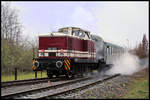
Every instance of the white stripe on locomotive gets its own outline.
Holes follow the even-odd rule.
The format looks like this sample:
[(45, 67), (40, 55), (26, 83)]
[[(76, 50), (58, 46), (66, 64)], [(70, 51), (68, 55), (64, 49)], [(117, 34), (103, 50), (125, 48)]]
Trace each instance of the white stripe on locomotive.
[[(56, 54), (56, 56), (62, 56), (75, 57), (85, 57), (92, 58), (90, 57), (95, 58), (96, 56), (96, 52), (93, 52), (91, 53), (87, 51), (83, 52), (85, 51), (70, 50), (63, 50), (63, 52), (60, 52), (61, 50), (56, 51), (58, 50), (44, 50), (44, 52), (41, 51), (43, 50), (39, 50), (39, 56), (42, 57), (43, 57), (42, 53), (44, 53), (44, 56), (47, 57), (48, 57), (48, 53), (51, 52), (55, 52)], [(60, 54), (63, 53), (63, 55)]]

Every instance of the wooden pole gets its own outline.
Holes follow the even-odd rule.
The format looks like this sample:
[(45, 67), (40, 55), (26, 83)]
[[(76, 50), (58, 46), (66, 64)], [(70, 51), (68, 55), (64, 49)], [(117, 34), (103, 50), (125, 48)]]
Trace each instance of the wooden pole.
[(33, 59), (34, 57), (34, 46), (33, 48)]
[(17, 68), (15, 68), (15, 80), (17, 80)]
[(41, 78), (42, 76), (42, 70), (41, 72)]
[(37, 78), (37, 71), (35, 71), (35, 78)]

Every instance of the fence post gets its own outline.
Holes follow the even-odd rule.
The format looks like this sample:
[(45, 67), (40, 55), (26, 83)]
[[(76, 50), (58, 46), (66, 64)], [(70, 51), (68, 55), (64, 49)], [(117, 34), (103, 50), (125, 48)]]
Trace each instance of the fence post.
[(17, 80), (17, 68), (15, 68), (15, 80)]
[(41, 72), (41, 78), (42, 76), (42, 70)]
[(35, 78), (37, 78), (37, 71), (35, 71)]

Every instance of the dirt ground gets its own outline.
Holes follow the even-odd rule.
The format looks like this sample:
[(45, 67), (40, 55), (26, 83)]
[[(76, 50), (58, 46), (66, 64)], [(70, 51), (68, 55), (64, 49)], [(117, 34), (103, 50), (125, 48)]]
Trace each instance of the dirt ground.
[(128, 82), (127, 87), (128, 87), (126, 91), (122, 92), (122, 95), (118, 98), (122, 98), (123, 97), (134, 87), (135, 81), (142, 79), (147, 80), (149, 80), (149, 67), (148, 67), (146, 68), (145, 68), (140, 71), (135, 73), (131, 76), (128, 77), (130, 77), (130, 81)]
[(142, 78), (148, 79), (149, 77), (149, 67), (145, 68), (144, 69), (140, 71), (135, 73), (131, 76), (133, 79)]

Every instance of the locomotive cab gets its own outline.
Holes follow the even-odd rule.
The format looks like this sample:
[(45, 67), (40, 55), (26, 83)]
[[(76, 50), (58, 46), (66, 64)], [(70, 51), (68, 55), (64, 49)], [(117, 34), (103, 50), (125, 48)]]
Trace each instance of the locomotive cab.
[(54, 36), (70, 36), (78, 38), (83, 39), (91, 40), (90, 32), (85, 30), (79, 29), (81, 28), (71, 27), (67, 27), (65, 28), (60, 28), (58, 32), (56, 32), (50, 33)]

